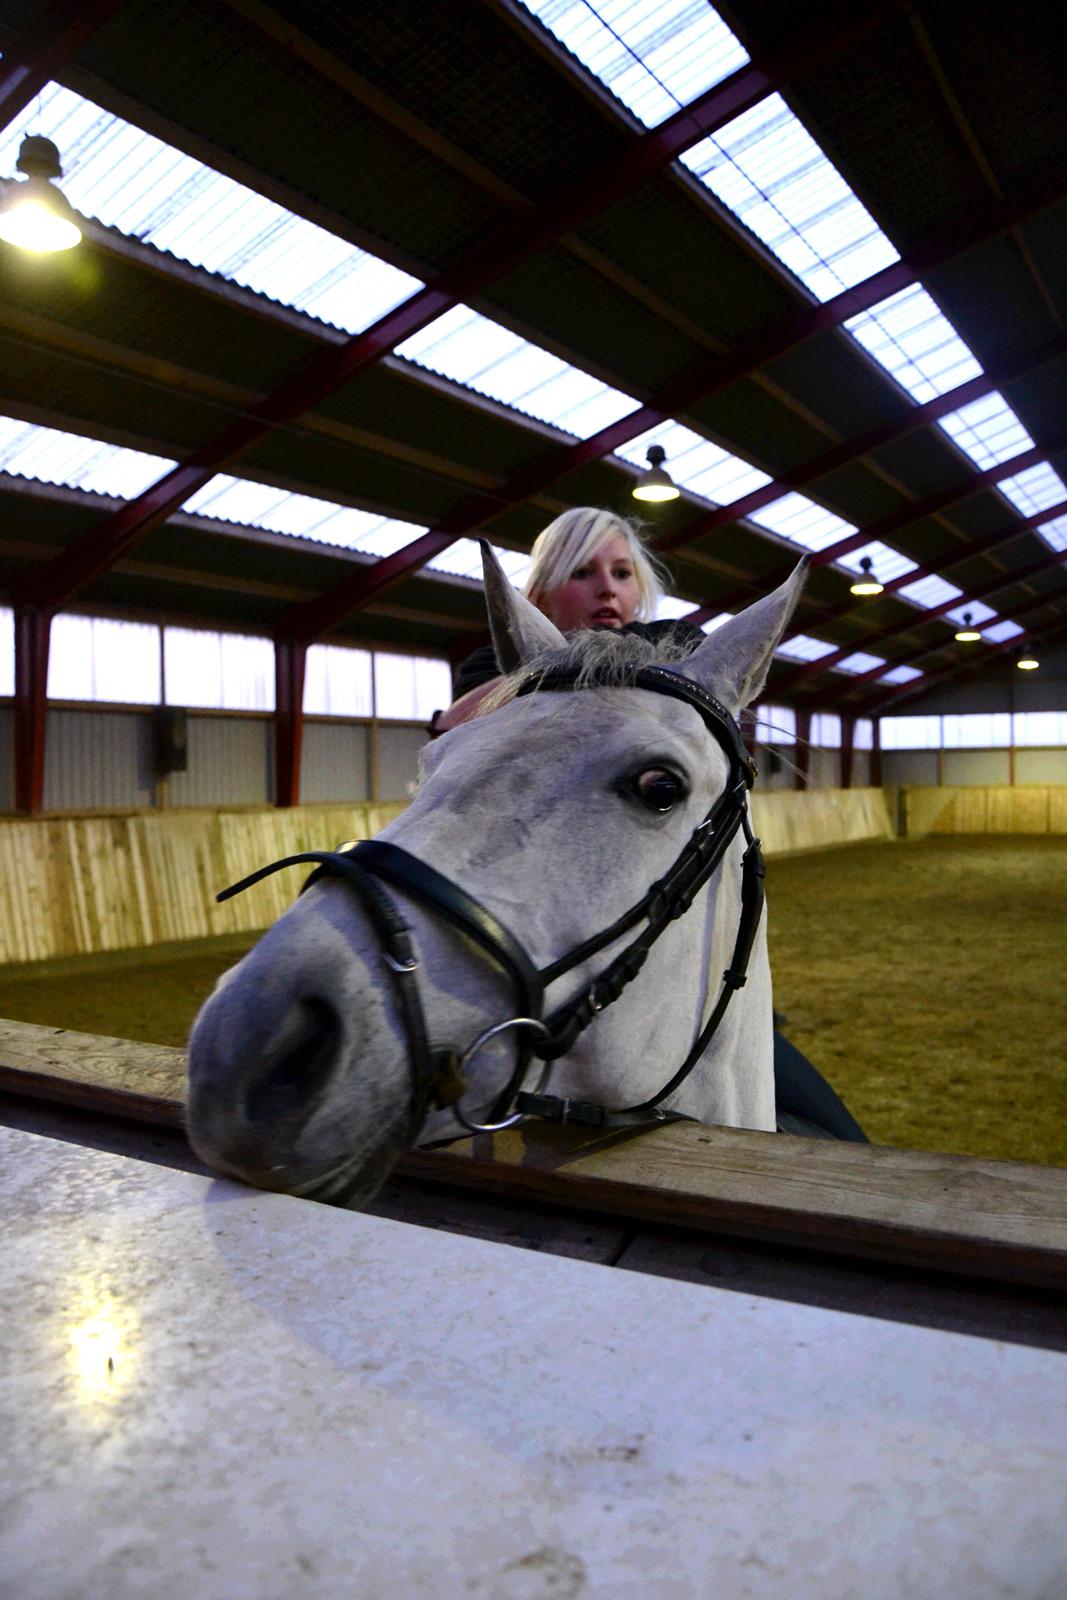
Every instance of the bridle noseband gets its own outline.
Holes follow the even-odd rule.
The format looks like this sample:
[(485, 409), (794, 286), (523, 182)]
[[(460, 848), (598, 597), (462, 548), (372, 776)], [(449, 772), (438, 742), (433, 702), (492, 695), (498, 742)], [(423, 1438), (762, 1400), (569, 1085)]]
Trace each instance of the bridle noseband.
[[(666, 873), (616, 921), (543, 969), (537, 969), (519, 940), (491, 911), (436, 869), (400, 847), (381, 840), (365, 841), (330, 852), (305, 852), (274, 862), (218, 894), (223, 901), (284, 867), (305, 862), (317, 864), (304, 889), (327, 877), (339, 878), (353, 890), (376, 931), (397, 998), (412, 1065), (411, 1127), (416, 1134), (431, 1100), (440, 1108), (448, 1107), (469, 1132), (496, 1131), (529, 1116), (599, 1128), (643, 1125), (681, 1118), (660, 1105), (688, 1077), (710, 1044), (734, 992), (743, 986), (763, 904), (764, 867), (759, 842), (750, 828), (746, 799), (756, 772), (733, 716), (698, 684), (667, 668), (653, 665), (637, 668), (629, 685), (678, 699), (696, 710), (727, 756), (729, 771), (726, 785)], [(740, 827), (748, 844), (743, 858), (741, 914), (733, 951), (716, 1004), (682, 1064), (655, 1095), (635, 1105), (614, 1109), (545, 1093), (553, 1062), (570, 1051), (584, 1029), (637, 977), (653, 945), (671, 922), (682, 916), (719, 865)], [(385, 884), (412, 896), (478, 945), (509, 978), (516, 997), (517, 1013), (481, 1033), (462, 1054), (431, 1049), (417, 977), (418, 962), (409, 928)], [(460, 1109), (469, 1065), (489, 1040), (510, 1029), (521, 1035), (515, 1069), (484, 1122), (473, 1121)], [(547, 1017), (542, 1016), (546, 987), (613, 943), (643, 921), (644, 928), (595, 978)], [(517, 695), (578, 689), (578, 671), (562, 669), (529, 679)], [(536, 1091), (520, 1088), (533, 1054), (546, 1064)]]

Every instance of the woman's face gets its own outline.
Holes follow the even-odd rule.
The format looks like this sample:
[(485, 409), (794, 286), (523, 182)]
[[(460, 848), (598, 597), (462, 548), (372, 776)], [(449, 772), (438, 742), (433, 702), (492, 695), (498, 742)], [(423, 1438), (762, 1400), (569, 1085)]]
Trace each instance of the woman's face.
[(561, 585), (542, 599), (541, 609), (562, 632), (569, 633), (578, 629), (601, 627), (620, 628), (635, 619), (639, 603), (639, 590), (628, 543), (624, 536), (618, 535), (606, 542)]

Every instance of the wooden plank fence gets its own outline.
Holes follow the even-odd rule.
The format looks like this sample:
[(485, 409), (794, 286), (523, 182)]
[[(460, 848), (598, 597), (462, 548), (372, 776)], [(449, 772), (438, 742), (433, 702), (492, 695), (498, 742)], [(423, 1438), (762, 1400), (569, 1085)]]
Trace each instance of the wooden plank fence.
[[(1067, 1171), (1027, 1164), (805, 1139), (682, 1123), (647, 1130), (589, 1133), (530, 1122), (496, 1135), (480, 1135), (431, 1152), (414, 1152), (401, 1159), (398, 1173), (521, 1202), (542, 1202), (634, 1222), (680, 1225), (697, 1232), (734, 1235), (780, 1245), (1042, 1288), (1067, 1289)], [(185, 1058), (179, 1050), (0, 1020), (0, 1089), (147, 1122), (182, 1127)]]

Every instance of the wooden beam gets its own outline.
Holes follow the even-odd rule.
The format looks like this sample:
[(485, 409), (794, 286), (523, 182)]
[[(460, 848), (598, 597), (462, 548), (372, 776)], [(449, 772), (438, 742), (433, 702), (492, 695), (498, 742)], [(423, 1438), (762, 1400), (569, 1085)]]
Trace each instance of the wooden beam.
[[(469, 1189), (638, 1221), (674, 1224), (716, 1235), (738, 1235), (783, 1245), (1056, 1289), (1067, 1288), (1067, 1174), (1057, 1168), (734, 1130), (687, 1123), (593, 1135), (531, 1122), (497, 1135), (480, 1135), (432, 1152), (410, 1152), (397, 1165), (400, 1174)], [(0, 1024), (0, 1090), (181, 1128), (184, 1114), (184, 1055), (177, 1050), (3, 1020)]]
[(58, 0), (20, 42), (0, 63), (0, 128), (7, 127), (79, 50), (120, 8), (125, 0)]

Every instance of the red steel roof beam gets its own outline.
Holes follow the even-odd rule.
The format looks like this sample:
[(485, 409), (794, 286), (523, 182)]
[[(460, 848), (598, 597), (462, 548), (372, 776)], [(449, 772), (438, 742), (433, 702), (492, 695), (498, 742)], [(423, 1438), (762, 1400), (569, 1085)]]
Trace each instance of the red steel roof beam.
[[(969, 594), (964, 593), (935, 608), (918, 610), (887, 628), (875, 629), (830, 654), (797, 667), (779, 682), (781, 687), (791, 687), (817, 672), (831, 669), (848, 655), (890, 638), (905, 634), (930, 619), (979, 599), (991, 590), (988, 585)], [(890, 595), (924, 576), (935, 575), (959, 562), (984, 553), (1067, 513), (1067, 499), (1023, 519), (1019, 519), (993, 534), (971, 543), (950, 549), (936, 564), (903, 574), (884, 585), (883, 595)], [(818, 613), (822, 617), (836, 616), (845, 610), (859, 609), (865, 602), (861, 600), (853, 605), (827, 608)], [(1014, 574), (997, 574), (994, 587), (1010, 584)], [(1043, 559), (1037, 570), (1043, 570), (1055, 560)]]
[[(774, 78), (760, 68), (745, 68), (650, 133), (640, 137), (625, 155), (606, 161), (549, 200), (518, 217), (510, 217), (488, 240), (372, 327), (341, 346), (318, 352), (248, 415), (237, 419), (140, 497), (82, 536), (26, 585), (26, 597), (55, 609), (116, 560), (136, 539), (160, 523), (215, 474), (261, 438), (300, 415), (438, 315), (479, 290), (605, 206), (706, 133), (735, 116), (738, 110), (832, 55), (849, 37), (868, 28), (879, 14), (873, 12), (846, 29), (778, 63)], [(1062, 171), (1055, 170), (1054, 181), (1044, 176), (1013, 204), (999, 203), (982, 219), (969, 221), (963, 237), (929, 245), (820, 306), (806, 306), (777, 320), (758, 340), (733, 353), (704, 358), (667, 386), (657, 401), (624, 421), (633, 424), (632, 431), (619, 433), (620, 424), (549, 457), (536, 471), (519, 474), (527, 495), (607, 452), (672, 413), (725, 386), (815, 335), (870, 307), (957, 254), (1007, 230), (1062, 196)], [(322, 627), (369, 601), (495, 513), (482, 510), (445, 538), (441, 527), (384, 560), (382, 575), (366, 574), (365, 585), (339, 609), (328, 605)], [(505, 505), (514, 503), (514, 489), (508, 480), (490, 497)]]
[[(735, 501), (710, 511), (679, 531), (657, 539), (657, 549), (666, 555), (744, 517), (748, 517), (777, 499), (901, 439), (971, 403), (985, 397), (1067, 353), (1067, 332), (1045, 344), (1039, 352), (1020, 358), (970, 380), (925, 403), (912, 406), (901, 418), (838, 444), (781, 475), (768, 484)], [(967, 493), (985, 477), (994, 482), (999, 466), (943, 494), (945, 506)], [(814, 564), (821, 565), (848, 552), (843, 541), (814, 556)], [(1016, 471), (1042, 458), (1048, 452), (1035, 451), (1017, 459)], [(901, 517), (901, 527), (914, 516), (931, 514), (905, 507), (893, 515)], [(926, 504), (931, 504), (940, 497), (931, 496)], [(783, 569), (782, 581), (790, 569)]]
[[(979, 670), (993, 656), (1019, 649), (1024, 640), (1018, 636), (986, 648), (979, 659), (961, 660), (950, 663), (943, 668), (925, 675), (923, 680), (890, 687), (882, 696), (870, 696), (853, 708), (858, 715), (879, 716), (883, 706), (892, 706), (909, 697), (923, 694), (931, 688), (937, 687), (961, 672)], [(1036, 646), (1067, 631), (1067, 624), (1061, 616), (1038, 634), (1026, 636), (1027, 647)], [(1034, 598), (1023, 607), (1017, 608), (1016, 615), (1024, 615), (1055, 598), (1046, 595)]]
[[(881, 677), (898, 666), (909, 665), (949, 648), (951, 641), (945, 640), (935, 645), (921, 647), (907, 655), (857, 675), (849, 675), (849, 681), (827, 700), (825, 704), (835, 704), (849, 697), (858, 686)], [(992, 580), (976, 588), (968, 599), (977, 600), (1002, 588), (1008, 587), (1067, 563), (1067, 552), (1051, 552), (1048, 556), (1015, 571), (996, 574)], [(955, 598), (924, 612), (910, 626), (933, 619), (964, 603), (962, 599)], [(1044, 594), (1013, 608), (1011, 617), (1003, 619), (1013, 621), (1037, 605), (1056, 602), (1057, 596)], [(787, 680), (779, 679), (774, 685), (776, 692)]]
[(126, 1), (120, 0), (57, 0), (40, 21), (0, 63), (0, 127), (5, 129)]
[(777, 63), (772, 71), (750, 66), (741, 69), (649, 132), (635, 139), (629, 149), (596, 164), (547, 200), (505, 220), (487, 239), (369, 328), (340, 345), (315, 352), (260, 403), (232, 422), (144, 493), (77, 540), (25, 585), (27, 598), (55, 609), (117, 560), (134, 541), (165, 520), (213, 476), (277, 428), (291, 422), (459, 302), (469, 298), (599, 212), (707, 135), (791, 80), (816, 67), (839, 51), (851, 36), (868, 30), (888, 6), (858, 20), (854, 27), (815, 41)]

